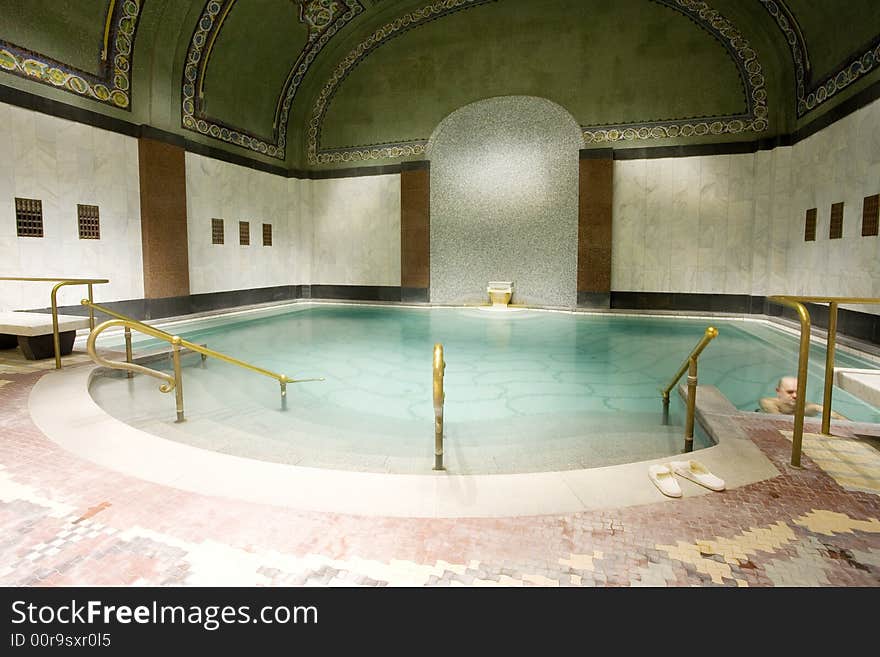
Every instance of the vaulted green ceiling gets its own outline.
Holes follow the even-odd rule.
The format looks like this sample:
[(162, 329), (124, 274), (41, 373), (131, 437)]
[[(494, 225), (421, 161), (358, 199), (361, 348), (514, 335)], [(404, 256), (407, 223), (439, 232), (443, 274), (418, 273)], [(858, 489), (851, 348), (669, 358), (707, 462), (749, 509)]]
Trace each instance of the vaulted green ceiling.
[(567, 109), (582, 127), (585, 148), (617, 148), (759, 140), (790, 133), (880, 79), (880, 3), (874, 0), (434, 0), (78, 0), (74, 4), (46, 0), (0, 0), (0, 84), (129, 121), (182, 135), (189, 140), (276, 165), (302, 169), (390, 163), (425, 158), (425, 146), (438, 122), (457, 108), (483, 98), (502, 95), (532, 95), (550, 99)]

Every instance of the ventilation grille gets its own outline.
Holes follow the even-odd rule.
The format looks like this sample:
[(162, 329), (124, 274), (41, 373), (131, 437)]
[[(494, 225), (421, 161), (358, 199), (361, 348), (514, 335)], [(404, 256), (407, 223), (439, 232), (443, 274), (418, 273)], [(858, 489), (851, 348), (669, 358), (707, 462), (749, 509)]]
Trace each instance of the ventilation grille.
[(15, 198), (17, 233), (18, 237), (38, 237), (42, 238), (44, 235), (43, 226), (42, 205), (41, 200), (21, 198)]
[(212, 218), (212, 244), (224, 244), (224, 220), (222, 219)]
[(94, 205), (77, 204), (78, 227), (79, 239), (89, 239), (100, 240), (100, 230), (99, 207)]
[(830, 239), (839, 239), (842, 237), (843, 225), (843, 215), (844, 203), (842, 202), (832, 204), (831, 209), (829, 236)]
[(875, 195), (863, 198), (862, 235), (863, 236), (878, 236), (878, 223), (880, 223), (880, 193)]
[(249, 245), (250, 241), (249, 222), (241, 221), (239, 223), (239, 229), (240, 245)]
[(805, 241), (816, 241), (817, 210), (816, 207), (806, 211), (804, 238)]
[(272, 224), (262, 224), (262, 228), (263, 246), (272, 246)]

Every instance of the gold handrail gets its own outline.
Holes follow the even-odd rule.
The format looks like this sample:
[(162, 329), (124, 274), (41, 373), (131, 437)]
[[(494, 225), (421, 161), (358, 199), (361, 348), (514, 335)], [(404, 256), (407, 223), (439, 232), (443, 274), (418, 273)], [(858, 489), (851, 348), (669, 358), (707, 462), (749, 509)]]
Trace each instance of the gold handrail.
[(797, 396), (795, 403), (794, 426), (792, 438), (792, 447), (791, 466), (800, 467), (808, 367), (811, 326), (810, 314), (804, 303), (829, 303), (829, 317), (826, 347), (826, 356), (821, 433), (830, 437), (830, 424), (837, 323), (838, 303), (857, 304), (880, 304), (880, 298), (803, 296), (787, 295), (775, 295), (767, 297), (768, 301), (791, 307), (797, 312), (801, 327), (799, 350)]
[(686, 370), (688, 371), (688, 391), (685, 430), (685, 451), (690, 452), (693, 448), (694, 421), (697, 378), (697, 361), (704, 348), (718, 335), (718, 331), (714, 326), (707, 327), (703, 336), (683, 363), (668, 385), (661, 390), (663, 405), (663, 423), (668, 424), (670, 397), (670, 391), (677, 383)]
[[(81, 304), (117, 318), (100, 324), (90, 335), (87, 346), (90, 356), (98, 363), (111, 368), (146, 374), (169, 381), (170, 387), (160, 386), (162, 393), (175, 389), (177, 393), (177, 411), (178, 421), (183, 421), (182, 381), (179, 360), (181, 347), (196, 352), (277, 380), (280, 385), (282, 411), (287, 409), (287, 384), (314, 381), (323, 381), (324, 378), (295, 379), (254, 365), (181, 338), (95, 304), (87, 299), (82, 299)], [(111, 326), (122, 326), (128, 329), (134, 329), (151, 336), (169, 342), (172, 346), (172, 355), (175, 373), (172, 381), (170, 376), (130, 362), (131, 355), (130, 340), (130, 332), (126, 336), (127, 341), (126, 350), (129, 362), (109, 361), (98, 356), (95, 345), (97, 335)]]
[[(61, 369), (60, 338), (58, 323), (57, 300), (57, 290), (66, 285), (79, 284), (84, 284), (88, 286), (88, 300), (91, 302), (93, 298), (93, 284), (99, 284), (108, 283), (109, 279), (69, 279), (53, 278), (31, 277), (0, 277), (0, 280), (13, 281), (40, 282), (55, 282), (58, 284), (53, 287), (50, 298), (51, 304), (53, 327), (53, 344), (55, 355), (55, 369)], [(89, 314), (89, 320), (90, 332), (95, 330), (95, 322), (93, 312), (90, 307)]]
[(446, 365), (444, 358), (442, 344), (436, 343), (434, 346), (433, 357), (433, 401), (435, 417), (435, 459), (434, 470), (444, 470), (443, 461), (443, 410), (445, 398), (444, 385), (444, 373)]

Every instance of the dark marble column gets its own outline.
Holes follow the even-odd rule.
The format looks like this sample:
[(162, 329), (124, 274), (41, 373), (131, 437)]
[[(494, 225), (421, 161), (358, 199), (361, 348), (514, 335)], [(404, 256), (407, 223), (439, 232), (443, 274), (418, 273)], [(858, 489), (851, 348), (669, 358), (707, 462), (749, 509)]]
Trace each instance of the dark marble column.
[(144, 293), (146, 299), (184, 296), (189, 294), (185, 160), (185, 152), (182, 147), (141, 137), (138, 142), (140, 187), (141, 220), (144, 278)]
[(415, 169), (404, 169), (401, 173), (401, 301), (429, 301), (430, 277), (430, 172), (426, 161), (422, 167)]
[(612, 151), (582, 151), (579, 166), (578, 254), (577, 273), (578, 306), (610, 308), (612, 235), (613, 175)]

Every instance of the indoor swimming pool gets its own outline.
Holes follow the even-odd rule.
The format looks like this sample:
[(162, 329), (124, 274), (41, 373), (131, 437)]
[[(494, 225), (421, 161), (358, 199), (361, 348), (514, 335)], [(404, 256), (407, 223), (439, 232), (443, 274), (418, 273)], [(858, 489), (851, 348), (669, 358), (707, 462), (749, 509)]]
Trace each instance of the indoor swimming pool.
[[(491, 312), (469, 308), (302, 304), (265, 317), (204, 320), (175, 326), (172, 332), (199, 344), (293, 378), (324, 378), (320, 381), (289, 384), (287, 410), (281, 410), (278, 382), (215, 360), (202, 367), (198, 355), (184, 358), (183, 386), (187, 421), (175, 424), (174, 396), (158, 392), (159, 381), (141, 375), (129, 380), (119, 373), (92, 378), (90, 394), (107, 413), (144, 431), (201, 448), (262, 460), (313, 467), (387, 473), (429, 473), (433, 464), (432, 350), (435, 343), (443, 343), (445, 354), (445, 464), (455, 474), (517, 473), (582, 469), (660, 458), (682, 452), (683, 443), (683, 404), (674, 391), (670, 426), (662, 425), (660, 392), (711, 323), (720, 335), (708, 345), (699, 360), (699, 384), (715, 385), (739, 410), (753, 411), (761, 396), (772, 396), (778, 378), (797, 372), (798, 337), (761, 321), (635, 316), (541, 311)], [(833, 409), (855, 421), (880, 422), (880, 412), (835, 386)], [(821, 402), (824, 349), (812, 346), (807, 400)], [(838, 350), (837, 367), (878, 368), (878, 363)], [(143, 340), (135, 346), (138, 352), (166, 345)], [(710, 446), (710, 440), (698, 430), (694, 448)]]

